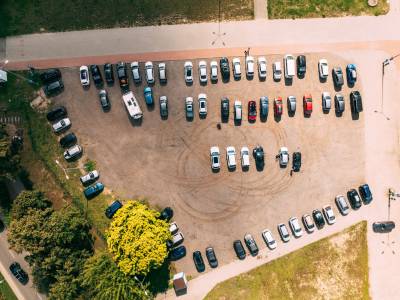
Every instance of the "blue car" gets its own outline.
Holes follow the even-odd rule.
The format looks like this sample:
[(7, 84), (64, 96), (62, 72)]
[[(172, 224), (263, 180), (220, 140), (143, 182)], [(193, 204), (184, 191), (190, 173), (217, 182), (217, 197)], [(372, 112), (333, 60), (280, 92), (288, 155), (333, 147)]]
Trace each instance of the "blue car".
[(95, 184), (86, 188), (85, 187), (84, 193), (85, 197), (89, 199), (94, 197), (101, 193), (104, 189), (104, 185), (101, 183), (99, 182)]
[(356, 65), (352, 64), (348, 64), (346, 68), (347, 81), (349, 85), (354, 85), (357, 79), (357, 72)]
[(111, 219), (118, 210), (122, 207), (122, 203), (118, 200), (116, 200), (106, 209), (105, 214), (107, 218)]
[(364, 184), (359, 187), (359, 192), (363, 201), (364, 201), (364, 204), (369, 204), (373, 199), (373, 197), (368, 184)]
[(144, 95), (145, 101), (147, 105), (153, 105), (154, 103), (153, 97), (153, 93), (151, 87), (145, 87), (144, 90)]

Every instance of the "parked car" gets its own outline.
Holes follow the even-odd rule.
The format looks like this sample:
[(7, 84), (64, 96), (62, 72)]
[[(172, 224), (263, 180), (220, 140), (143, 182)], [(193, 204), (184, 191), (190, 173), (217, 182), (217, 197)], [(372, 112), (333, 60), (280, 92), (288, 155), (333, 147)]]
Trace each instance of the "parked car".
[(302, 217), (302, 219), (305, 229), (310, 233), (314, 232), (315, 228), (315, 224), (314, 224), (313, 220), (309, 214), (304, 214)]
[(356, 210), (357, 209), (358, 209), (362, 206), (362, 202), (358, 193), (355, 189), (352, 189), (347, 192), (347, 197), (352, 208)]
[(70, 147), (76, 144), (77, 142), (77, 138), (74, 133), (68, 133), (61, 138), (59, 142), (61, 146), (61, 147), (66, 148)]
[(280, 81), (282, 76), (282, 69), (281, 62), (274, 62), (273, 65), (273, 79), (276, 81)]
[(276, 117), (280, 117), (282, 115), (283, 111), (282, 97), (277, 97), (276, 99), (275, 97), (274, 104), (274, 113)]
[(241, 156), (241, 164), (243, 169), (249, 168), (250, 164), (250, 157), (249, 152), (250, 154), (248, 147), (242, 147), (240, 152)]
[(323, 207), (323, 213), (327, 222), (327, 224), (331, 225), (335, 223), (336, 222), (336, 218), (333, 211), (332, 207), (329, 205), (327, 205)]
[(262, 146), (258, 145), (253, 150), (253, 156), (255, 160), (256, 166), (258, 168), (263, 168), (264, 166), (264, 151)]
[(353, 114), (357, 114), (363, 111), (362, 99), (361, 95), (359, 91), (352, 91), (350, 94), (350, 102), (351, 110)]
[(211, 247), (207, 247), (205, 251), (206, 255), (207, 258), (209, 263), (212, 268), (216, 268), (218, 265), (218, 261), (216, 257), (214, 249)]
[(236, 154), (235, 147), (231, 146), (228, 146), (226, 149), (226, 156), (227, 164), (229, 169), (235, 169), (236, 167), (236, 157), (235, 159)]
[(112, 218), (119, 209), (123, 206), (121, 202), (119, 200), (115, 200), (110, 206), (109, 205), (105, 211), (105, 214), (107, 218), (112, 219)]
[(341, 114), (344, 112), (345, 108), (345, 103), (343, 95), (339, 93), (338, 92), (335, 96), (335, 109), (336, 113)]
[(55, 121), (61, 118), (63, 118), (67, 117), (67, 109), (63, 106), (58, 106), (49, 111), (46, 116), (48, 121)]
[(322, 229), (324, 226), (325, 225), (325, 221), (323, 215), (320, 210), (316, 210), (318, 209), (314, 210), (313, 210), (312, 214), (315, 224), (318, 229)]
[(198, 95), (199, 111), (199, 116), (201, 117), (205, 117), (207, 114), (207, 98), (206, 94), (202, 93)]
[(341, 87), (342, 87), (344, 83), (343, 74), (341, 67), (335, 67), (332, 69), (332, 73), (333, 81), (335, 86), (340, 88)]
[(103, 79), (100, 70), (101, 69), (97, 66), (99, 65), (91, 65), (90, 68), (93, 80), (96, 86), (97, 87), (99, 88), (103, 86)]
[(248, 102), (248, 121), (251, 122), (255, 122), (257, 117), (257, 109), (256, 102), (252, 100)]
[(61, 80), (62, 76), (60, 70), (55, 68), (51, 69), (49, 69), (44, 71), (39, 75), (41, 82), (45, 85), (47, 85), (53, 82)]
[(200, 251), (196, 251), (194, 252), (193, 253), (193, 258), (195, 266), (198, 272), (203, 272), (205, 270), (205, 266), (204, 261), (203, 259)]
[(60, 120), (52, 125), (53, 130), (55, 133), (59, 133), (66, 130), (71, 126), (71, 122), (69, 118), (64, 118)]
[(96, 181), (99, 177), (99, 172), (96, 170), (94, 170), (80, 177), (80, 180), (83, 185), (87, 185), (92, 183)]
[(160, 214), (159, 219), (167, 221), (167, 222), (171, 220), (173, 216), (173, 212), (172, 208), (168, 207), (167, 207), (163, 209)]
[(175, 247), (179, 245), (184, 242), (184, 237), (182, 233), (183, 232), (179, 232), (172, 235), (172, 239), (167, 241), (167, 248), (172, 249), (170, 248)]
[(289, 224), (293, 233), (296, 238), (301, 237), (303, 233), (298, 219), (297, 217), (291, 217), (289, 220)]
[(99, 182), (95, 183), (95, 184), (84, 189), (84, 194), (86, 198), (90, 199), (96, 196), (101, 193), (104, 189), (104, 185), (101, 183)]
[(328, 61), (325, 59), (320, 59), (318, 65), (319, 75), (321, 79), (326, 79), (328, 76), (329, 72)]
[(267, 118), (269, 109), (269, 103), (268, 98), (267, 96), (264, 96), (260, 97), (260, 117), (263, 121), (264, 120)]
[(57, 81), (55, 81), (48, 84), (43, 87), (43, 91), (47, 97), (55, 96), (56, 95), (60, 93), (64, 90), (64, 85), (61, 79)]
[(82, 86), (84, 87), (88, 87), (90, 84), (89, 70), (87, 66), (83, 65), (84, 66), (81, 66), (79, 71), (80, 73), (80, 81)]
[(235, 100), (234, 105), (234, 116), (235, 122), (241, 122), (242, 118), (242, 105), (241, 101), (237, 100)]
[(346, 72), (348, 85), (353, 86), (357, 79), (357, 72), (356, 65), (354, 64), (348, 64), (346, 68)]
[(186, 256), (186, 249), (184, 245), (182, 245), (175, 248), (171, 249), (168, 256), (169, 260), (174, 261), (178, 260)]
[(254, 58), (251, 56), (246, 56), (246, 60), (245, 58), (246, 64), (246, 76), (249, 78), (253, 78), (254, 74)]
[(78, 145), (75, 145), (64, 151), (64, 157), (67, 161), (76, 158), (82, 154), (82, 147)]
[(329, 92), (323, 92), (322, 95), (322, 107), (323, 111), (327, 112), (328, 111), (331, 109), (331, 97)]
[(147, 87), (144, 88), (144, 98), (147, 105), (150, 106), (154, 104), (154, 102), (152, 88), (147, 86)]
[(297, 64), (297, 73), (298, 77), (304, 77), (306, 72), (306, 57), (303, 55), (299, 55), (296, 60)]
[(344, 197), (345, 196), (339, 195), (335, 197), (335, 202), (337, 206), (340, 213), (345, 216), (346, 215), (349, 213), (350, 209), (348, 204)]
[(216, 82), (218, 79), (218, 65), (217, 61), (214, 61), (214, 60), (210, 62), (210, 78), (212, 82)]
[(391, 221), (383, 221), (381, 222), (374, 222), (373, 225), (373, 230), (374, 232), (383, 233), (387, 233), (392, 231), (395, 227), (395, 222)]
[(260, 79), (265, 79), (267, 75), (267, 63), (265, 57), (258, 57), (258, 74)]
[(201, 84), (207, 83), (207, 63), (203, 60), (199, 62), (198, 70), (199, 74), (199, 79)]
[(288, 165), (289, 161), (289, 155), (288, 148), (286, 147), (281, 147), (279, 151), (279, 163), (281, 167), (286, 167)]
[(155, 80), (154, 79), (154, 74), (153, 63), (151, 61), (147, 61), (145, 64), (145, 70), (146, 80), (148, 84), (153, 84)]
[(130, 64), (132, 75), (133, 80), (135, 84), (137, 84), (141, 83), (142, 79), (139, 66), (139, 62), (135, 61)]
[(242, 243), (240, 240), (235, 240), (233, 243), (233, 247), (236, 254), (238, 258), (242, 260), (245, 259), (246, 255), (246, 253)]
[(285, 224), (281, 223), (279, 224), (278, 224), (277, 228), (283, 242), (288, 242), (290, 240), (290, 236), (287, 228)]
[(359, 193), (365, 205), (366, 204), (370, 204), (373, 199), (373, 197), (368, 184), (364, 184), (360, 186), (359, 187)]
[(108, 95), (107, 91), (103, 89), (104, 90), (100, 90), (99, 95), (100, 102), (101, 106), (104, 111), (109, 111), (111, 107), (111, 104)]
[(222, 120), (227, 121), (229, 118), (229, 99), (225, 97), (224, 96), (221, 100), (221, 116)]
[(295, 60), (293, 56), (294, 55), (288, 54), (284, 56), (285, 78), (288, 79), (292, 79), (295, 75)]
[(110, 63), (106, 63), (104, 66), (104, 72), (106, 83), (109, 85), (113, 85), (114, 83), (114, 74), (113, 65)]
[(296, 110), (296, 97), (294, 96), (288, 96), (287, 99), (287, 105), (289, 114), (294, 114)]
[(179, 228), (176, 222), (172, 222), (169, 227), (169, 230), (172, 235), (177, 233), (179, 229)]
[(193, 99), (192, 97), (186, 97), (185, 102), (186, 114), (186, 118), (188, 119), (192, 119), (194, 118), (194, 114)]
[(167, 118), (168, 116), (168, 100), (167, 96), (160, 96), (159, 101), (160, 110), (160, 114), (161, 118)]
[(29, 279), (28, 275), (22, 268), (18, 262), (13, 262), (10, 266), (9, 268), (14, 277), (22, 284), (25, 285), (28, 283)]
[(126, 68), (126, 64), (123, 62), (118, 62), (116, 66), (117, 75), (121, 89), (125, 91), (128, 87), (128, 78)]
[(228, 80), (230, 77), (230, 71), (229, 62), (228, 58), (224, 57), (220, 59), (220, 66), (222, 78), (225, 80)]
[(232, 63), (233, 74), (235, 79), (240, 79), (241, 77), (241, 72), (240, 59), (238, 58), (233, 58)]
[(163, 84), (167, 83), (167, 73), (166, 64), (162, 62), (158, 64), (158, 72), (160, 83)]
[(299, 172), (301, 167), (301, 152), (294, 152), (293, 155), (292, 166), (292, 170), (295, 172)]
[(249, 233), (245, 235), (244, 238), (245, 243), (248, 248), (250, 253), (252, 256), (256, 256), (258, 254), (259, 250), (259, 249), (254, 239), (251, 234), (250, 235)]
[(219, 170), (220, 168), (220, 154), (219, 147), (215, 146), (214, 146), (210, 148), (211, 167), (214, 170)]
[(266, 229), (262, 231), (262, 236), (267, 246), (270, 250), (272, 250), (276, 249), (277, 245), (277, 243), (273, 237), (271, 232), (267, 229)]
[(303, 109), (304, 115), (309, 116), (311, 115), (313, 108), (312, 102), (312, 98), (311, 94), (305, 94), (303, 97)]
[(193, 83), (193, 66), (192, 62), (188, 61), (187, 60), (184, 64), (184, 70), (185, 82), (188, 83)]

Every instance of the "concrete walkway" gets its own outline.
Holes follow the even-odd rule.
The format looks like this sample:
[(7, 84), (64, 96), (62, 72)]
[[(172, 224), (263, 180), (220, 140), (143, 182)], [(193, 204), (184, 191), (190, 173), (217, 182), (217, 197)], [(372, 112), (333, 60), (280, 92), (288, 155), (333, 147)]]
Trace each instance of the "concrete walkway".
[(267, 0), (254, 0), (254, 18), (257, 19), (268, 19), (267, 6)]

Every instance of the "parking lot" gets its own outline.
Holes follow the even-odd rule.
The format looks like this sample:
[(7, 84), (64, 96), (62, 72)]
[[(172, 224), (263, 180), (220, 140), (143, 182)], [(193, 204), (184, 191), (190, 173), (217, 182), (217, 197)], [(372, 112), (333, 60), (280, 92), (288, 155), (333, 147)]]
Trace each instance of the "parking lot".
[[(104, 113), (100, 107), (98, 92), (93, 83), (88, 91), (83, 89), (79, 80), (78, 68), (62, 70), (65, 92), (55, 98), (55, 103), (66, 105), (72, 122), (72, 131), (76, 133), (86, 155), (97, 162), (102, 182), (121, 197), (146, 197), (151, 205), (162, 207), (171, 206), (174, 210), (174, 218), (184, 235), (188, 255), (177, 263), (177, 269), (191, 275), (197, 274), (190, 254), (195, 250), (204, 251), (207, 246), (213, 246), (220, 264), (228, 263), (236, 257), (231, 243), (249, 233), (254, 236), (260, 248), (265, 248), (260, 232), (266, 228), (271, 229), (274, 236), (278, 241), (276, 225), (294, 216), (300, 217), (326, 204), (334, 204), (334, 197), (338, 194), (345, 194), (349, 188), (361, 185), (364, 177), (364, 123), (363, 112), (358, 120), (352, 120), (350, 111), (349, 94), (351, 90), (361, 90), (360, 79), (352, 89), (344, 85), (341, 92), (345, 97), (346, 109), (341, 117), (336, 117), (334, 108), (327, 114), (322, 112), (321, 95), (324, 91), (330, 92), (333, 101), (335, 91), (330, 73), (327, 82), (320, 82), (318, 75), (318, 59), (325, 58), (329, 61), (329, 68), (340, 65), (344, 71), (347, 63), (332, 54), (307, 55), (307, 72), (304, 80), (295, 77), (291, 85), (286, 85), (284, 79), (277, 83), (272, 80), (272, 62), (284, 59), (282, 55), (266, 55), (268, 67), (267, 81), (260, 81), (256, 75), (253, 80), (247, 80), (244, 74), (244, 57), (241, 57), (242, 69), (242, 80), (223, 83), (221, 79), (215, 84), (200, 85), (197, 72), (198, 61), (194, 61), (194, 83), (191, 87), (184, 84), (183, 61), (167, 61), (168, 84), (161, 87), (157, 79), (153, 88), (155, 103), (154, 109), (148, 109), (144, 103), (143, 94), (144, 83), (136, 87), (130, 77), (130, 87), (138, 99), (144, 113), (143, 121), (140, 126), (133, 126), (123, 105), (118, 81), (113, 87), (107, 87), (112, 105), (110, 112)], [(258, 144), (263, 146), (265, 154), (265, 166), (262, 172), (257, 171), (252, 158), (250, 169), (245, 172), (239, 167), (233, 172), (228, 171), (225, 161), (225, 150), (227, 146), (235, 146), (237, 154), (242, 146), (247, 146), (251, 150)], [(274, 159), (281, 146), (287, 146), (290, 152), (302, 151), (302, 170), (290, 177), (290, 167), (282, 169)], [(260, 96), (268, 96), (270, 108), (268, 118), (264, 123), (258, 118), (254, 124), (247, 121), (247, 101), (259, 100)], [(209, 148), (215, 145), (220, 147), (222, 167), (219, 173), (213, 173), (210, 167)], [(220, 100), (224, 95), (230, 99), (230, 119), (228, 123), (220, 123)], [(197, 95), (206, 92), (208, 100), (208, 115), (204, 120), (198, 117)], [(239, 127), (233, 123), (232, 102), (237, 99), (243, 102), (243, 121)], [(191, 95), (195, 100), (195, 118), (191, 123), (185, 119), (184, 98)], [(302, 98), (305, 93), (311, 93), (313, 97), (313, 112), (310, 118), (303, 117)], [(168, 96), (169, 116), (167, 120), (162, 120), (159, 113), (158, 98), (162, 95)], [(278, 122), (273, 116), (273, 99), (278, 96), (283, 98), (284, 113)], [(288, 116), (286, 100), (290, 94), (297, 97), (297, 111), (293, 117)]]

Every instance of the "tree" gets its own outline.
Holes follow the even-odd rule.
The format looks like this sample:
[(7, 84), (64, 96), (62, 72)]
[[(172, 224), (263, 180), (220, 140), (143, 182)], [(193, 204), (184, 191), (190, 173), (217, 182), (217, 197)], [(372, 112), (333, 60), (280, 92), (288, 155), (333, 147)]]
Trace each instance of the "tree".
[(19, 163), (20, 159), (18, 155), (13, 155), (10, 150), (11, 140), (6, 130), (5, 124), (0, 124), (0, 180), (6, 178), (14, 178), (18, 172), (20, 168)]
[(17, 197), (14, 201), (11, 213), (12, 219), (19, 219), (27, 214), (30, 209), (34, 209), (43, 210), (51, 207), (51, 203), (44, 195), (44, 194), (39, 191), (33, 190), (35, 191), (22, 191)]
[(134, 300), (151, 299), (152, 297), (149, 291), (147, 291), (147, 286), (140, 283), (133, 276), (122, 273), (111, 258), (109, 254), (104, 252), (100, 252), (87, 260), (81, 276), (82, 285), (85, 289), (87, 298), (99, 300), (106, 300), (110, 299), (117, 300)]
[(168, 222), (158, 219), (159, 212), (148, 208), (147, 206), (136, 201), (129, 201), (115, 214), (113, 220), (107, 233), (107, 242), (108, 248), (118, 266), (124, 274), (135, 275), (145, 275), (152, 269), (160, 267), (163, 263), (168, 253), (166, 241), (171, 238)]

